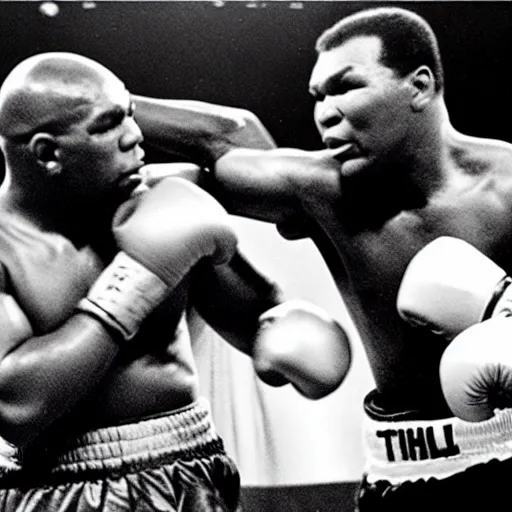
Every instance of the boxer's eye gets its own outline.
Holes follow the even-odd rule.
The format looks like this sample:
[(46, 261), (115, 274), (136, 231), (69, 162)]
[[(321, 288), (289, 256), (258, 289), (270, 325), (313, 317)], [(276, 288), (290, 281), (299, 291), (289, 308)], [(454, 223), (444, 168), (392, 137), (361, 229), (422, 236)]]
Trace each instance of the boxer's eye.
[(344, 77), (338, 81), (333, 83), (332, 85), (326, 93), (329, 95), (333, 96), (345, 94), (353, 90), (365, 86), (361, 81), (351, 78)]
[(99, 134), (104, 133), (115, 128), (121, 124), (127, 113), (122, 108), (116, 108), (116, 109), (106, 112), (99, 116), (94, 122), (90, 128), (89, 131), (90, 134)]

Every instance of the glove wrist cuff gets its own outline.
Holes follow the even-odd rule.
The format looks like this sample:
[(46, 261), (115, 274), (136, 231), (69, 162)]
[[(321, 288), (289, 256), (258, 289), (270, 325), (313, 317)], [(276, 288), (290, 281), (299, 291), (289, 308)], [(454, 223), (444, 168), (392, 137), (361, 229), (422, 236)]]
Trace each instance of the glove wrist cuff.
[(110, 328), (120, 334), (124, 341), (129, 340), (135, 336), (142, 322), (151, 311), (163, 300), (167, 293), (169, 287), (160, 278), (125, 253), (121, 251), (101, 274), (91, 288), (87, 296), (78, 303), (77, 310), (92, 315)]

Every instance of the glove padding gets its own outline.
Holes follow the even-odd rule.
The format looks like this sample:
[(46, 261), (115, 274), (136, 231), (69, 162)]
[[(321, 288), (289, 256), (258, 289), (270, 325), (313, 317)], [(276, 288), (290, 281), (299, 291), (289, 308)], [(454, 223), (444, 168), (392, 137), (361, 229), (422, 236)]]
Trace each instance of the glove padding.
[(113, 223), (113, 233), (120, 249), (158, 276), (169, 286), (174, 287), (202, 257), (208, 257), (214, 265), (228, 262), (234, 254), (237, 246), (237, 238), (225, 209), (209, 194), (185, 179), (175, 177), (165, 179), (145, 194), (123, 204), (116, 212)]
[(113, 233), (121, 251), (95, 282), (87, 297), (79, 303), (78, 309), (94, 315), (119, 332), (127, 340), (134, 336), (144, 318), (177, 286), (182, 279), (199, 260), (206, 257), (214, 264), (221, 264), (229, 261), (236, 251), (237, 238), (231, 226), (228, 214), (216, 200), (197, 186), (181, 178), (168, 178), (146, 192), (130, 199), (119, 208), (115, 215), (113, 223)]
[(343, 381), (350, 367), (351, 361), (351, 349), (347, 335), (343, 328), (322, 309), (306, 301), (298, 300), (289, 300), (267, 311), (260, 318), (260, 330), (257, 336), (252, 355), (254, 367), (258, 376), (265, 382), (273, 386), (278, 386), (290, 383), (302, 394), (311, 399), (319, 399), (333, 392)]
[(417, 253), (410, 262), (403, 277), (397, 297), (397, 308), (401, 317), (413, 326), (425, 326), (435, 333), (451, 339), (470, 326), (492, 316), (511, 313), (512, 301), (512, 289), (508, 289), (510, 281), (504, 270), (470, 244), (460, 239), (449, 237), (440, 237), (430, 243)]
[(443, 391), (447, 402), (454, 415), (466, 421), (481, 421), (491, 418), (494, 414), (495, 409), (512, 408), (512, 318), (496, 317), (470, 327), (457, 336), (448, 346), (443, 354), (440, 365), (440, 378)]

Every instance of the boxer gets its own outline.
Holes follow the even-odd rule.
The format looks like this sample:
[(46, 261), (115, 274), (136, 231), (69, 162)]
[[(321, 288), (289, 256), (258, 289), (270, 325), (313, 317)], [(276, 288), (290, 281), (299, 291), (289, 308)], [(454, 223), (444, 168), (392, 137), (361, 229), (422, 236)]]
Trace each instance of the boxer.
[[(253, 358), (257, 371), (276, 385), (291, 383), (309, 398), (319, 398), (335, 390), (349, 369), (350, 347), (344, 330), (331, 317), (309, 303), (284, 301), (277, 286), (260, 273), (237, 251), (237, 238), (225, 209), (201, 188), (182, 178), (167, 178), (152, 186), (144, 182), (142, 134), (133, 117), (133, 100), (121, 80), (97, 62), (69, 53), (46, 53), (27, 58), (13, 69), (0, 88), (0, 143), (6, 159), (6, 176), (0, 192), (0, 435), (15, 449), (0, 477), (0, 510), (155, 510), (232, 511), (238, 509), (239, 475), (212, 423), (207, 402), (200, 397), (189, 332), (188, 313), (193, 308), (228, 341)], [(320, 373), (315, 360), (323, 362)]]
[[(401, 280), (412, 258), (433, 240), (445, 236), (464, 240), (512, 276), (512, 146), (506, 142), (479, 138), (461, 133), (452, 126), (444, 97), (444, 72), (437, 39), (427, 21), (408, 9), (390, 7), (362, 9), (346, 17), (320, 35), (316, 43), (317, 56), (308, 85), (315, 103), (313, 118), (326, 149), (315, 151), (263, 147), (270, 135), (250, 113), (217, 105), (136, 96), (136, 117), (148, 143), (185, 155), (210, 172), (205, 172), (205, 185), (230, 212), (274, 223), (285, 238), (310, 237), (321, 252), (361, 336), (377, 387), (365, 399), (365, 469), (357, 506), (361, 512), (377, 510), (443, 510), (488, 508), (507, 500), (507, 484), (501, 485), (512, 464), (507, 423), (495, 418), (477, 436), (459, 419), (454, 417), (444, 395), (439, 374), (440, 361), (449, 341), (417, 321), (413, 326), (398, 313), (396, 306)], [(260, 132), (259, 148), (254, 142)]]

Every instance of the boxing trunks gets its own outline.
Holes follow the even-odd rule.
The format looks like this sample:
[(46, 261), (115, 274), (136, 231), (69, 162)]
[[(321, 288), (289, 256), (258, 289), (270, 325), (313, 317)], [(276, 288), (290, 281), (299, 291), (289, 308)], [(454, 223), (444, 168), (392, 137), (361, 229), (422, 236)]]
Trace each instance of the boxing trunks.
[(147, 418), (137, 422), (98, 429), (73, 438), (62, 439), (43, 446), (35, 446), (18, 453), (18, 467), (5, 469), (0, 478), (0, 510), (11, 512), (54, 511), (106, 511), (110, 512), (135, 511), (231, 512), (237, 510), (240, 487), (239, 475), (233, 463), (225, 453), (222, 441), (215, 432), (207, 404), (200, 401), (167, 415)]
[(379, 511), (402, 511), (431, 510), (435, 512), (461, 510), (493, 510), (501, 503), (509, 502), (512, 483), (512, 409), (497, 411), (494, 417), (486, 421), (475, 423), (466, 422), (454, 417), (430, 420), (422, 418), (417, 411), (389, 414), (383, 413), (375, 403), (376, 393), (372, 392), (365, 399), (364, 441), (365, 447), (365, 466), (363, 479), (356, 499), (358, 512)]

